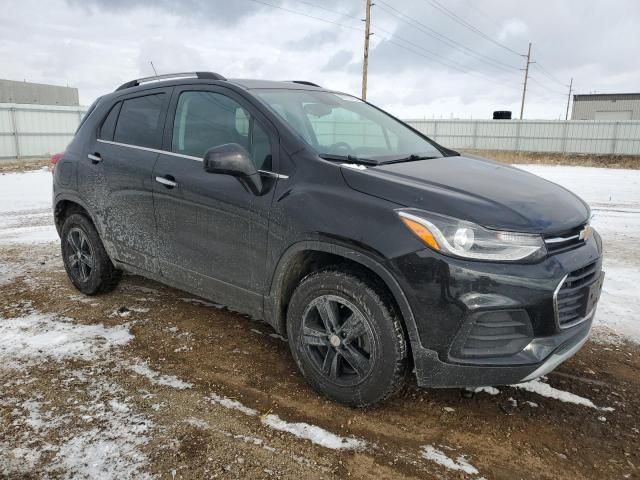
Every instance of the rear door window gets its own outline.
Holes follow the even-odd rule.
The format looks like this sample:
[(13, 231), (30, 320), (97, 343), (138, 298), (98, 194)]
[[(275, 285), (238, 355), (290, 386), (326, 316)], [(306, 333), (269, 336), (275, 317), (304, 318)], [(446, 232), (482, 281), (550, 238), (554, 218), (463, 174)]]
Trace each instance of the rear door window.
[(160, 148), (161, 144), (161, 137), (163, 125), (161, 121), (163, 117), (164, 97), (162, 93), (128, 99), (123, 101), (115, 130), (114, 141), (122, 143), (152, 148)]

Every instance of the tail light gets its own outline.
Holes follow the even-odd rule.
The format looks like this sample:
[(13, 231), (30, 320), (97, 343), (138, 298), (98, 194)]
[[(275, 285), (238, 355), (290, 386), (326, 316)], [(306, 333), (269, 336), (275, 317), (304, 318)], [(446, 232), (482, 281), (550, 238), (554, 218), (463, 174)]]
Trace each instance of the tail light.
[(55, 170), (55, 168), (57, 164), (64, 154), (64, 152), (60, 152), (62, 153), (57, 153), (52, 156), (50, 160), (51, 164), (50, 165), (50, 170), (53, 174)]

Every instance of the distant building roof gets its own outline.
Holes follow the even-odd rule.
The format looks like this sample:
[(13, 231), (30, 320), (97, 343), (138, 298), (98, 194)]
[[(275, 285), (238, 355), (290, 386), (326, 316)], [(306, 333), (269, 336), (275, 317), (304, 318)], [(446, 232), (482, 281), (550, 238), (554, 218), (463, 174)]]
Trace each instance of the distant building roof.
[(605, 100), (633, 100), (640, 99), (640, 93), (602, 93), (600, 94), (574, 94), (574, 101)]
[(8, 80), (0, 79), (0, 103), (32, 104), (41, 105), (54, 105), (75, 106), (79, 105), (79, 97), (77, 88), (20, 81)]

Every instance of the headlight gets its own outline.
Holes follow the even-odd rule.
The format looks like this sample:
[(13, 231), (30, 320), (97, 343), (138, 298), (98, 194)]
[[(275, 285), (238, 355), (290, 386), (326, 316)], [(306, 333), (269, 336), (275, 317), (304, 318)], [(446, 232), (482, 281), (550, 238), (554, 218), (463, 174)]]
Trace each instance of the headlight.
[(532, 261), (546, 256), (546, 251), (543, 239), (541, 235), (491, 230), (470, 222), (417, 209), (401, 209), (396, 211), (407, 227), (429, 247), (444, 254), (465, 258), (494, 261), (510, 261), (527, 260)]

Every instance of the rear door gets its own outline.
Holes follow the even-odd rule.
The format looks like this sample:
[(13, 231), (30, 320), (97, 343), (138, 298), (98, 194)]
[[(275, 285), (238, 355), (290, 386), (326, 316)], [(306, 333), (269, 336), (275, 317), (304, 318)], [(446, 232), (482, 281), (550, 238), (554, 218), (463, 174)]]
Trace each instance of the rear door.
[(153, 183), (152, 173), (162, 142), (162, 134), (166, 117), (166, 110), (170, 100), (171, 88), (148, 90), (123, 97), (113, 108), (101, 126), (92, 161), (101, 166), (106, 185), (103, 211), (105, 227), (104, 239), (112, 244), (117, 260), (153, 273), (158, 271), (155, 236), (156, 230), (152, 197)]
[[(175, 89), (168, 116), (164, 147), (169, 152), (160, 154), (154, 172), (154, 199), (157, 228), (157, 252), (162, 275), (168, 277), (177, 285), (251, 314), (260, 316), (265, 285), (265, 269), (269, 215), (277, 175), (271, 172), (277, 163), (278, 141), (277, 132), (261, 113), (242, 97), (229, 89), (212, 86), (186, 86)], [(206, 173), (203, 168), (202, 157), (209, 148), (227, 143), (238, 143), (249, 151), (256, 166), (262, 173), (264, 188), (262, 194), (257, 195), (249, 191), (234, 176)]]

